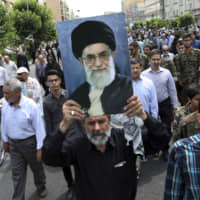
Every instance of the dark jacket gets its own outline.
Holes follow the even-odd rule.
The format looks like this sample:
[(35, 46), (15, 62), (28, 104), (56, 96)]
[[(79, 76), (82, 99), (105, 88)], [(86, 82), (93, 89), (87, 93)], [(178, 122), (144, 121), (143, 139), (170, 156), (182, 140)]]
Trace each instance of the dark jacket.
[(18, 54), (17, 57), (17, 66), (18, 68), (23, 66), (27, 68), (28, 70), (29, 71), (30, 71), (28, 62), (27, 57), (23, 54)]
[[(77, 200), (123, 200), (121, 199), (129, 200), (133, 200), (135, 199), (137, 183), (136, 182), (136, 172), (135, 161), (136, 157), (133, 152), (132, 143), (128, 147), (122, 130), (112, 129), (110, 138), (107, 144), (106, 151), (103, 153), (97, 150), (95, 146), (91, 144), (84, 133), (84, 127), (77, 121), (74, 122), (67, 133), (66, 137), (58, 131), (56, 135), (48, 138), (43, 149), (43, 158), (45, 163), (57, 166), (61, 165), (66, 166), (73, 165), (75, 169), (75, 184), (74, 189)], [(49, 162), (52, 160), (53, 158), (53, 162)], [(73, 134), (73, 139), (71, 138)]]

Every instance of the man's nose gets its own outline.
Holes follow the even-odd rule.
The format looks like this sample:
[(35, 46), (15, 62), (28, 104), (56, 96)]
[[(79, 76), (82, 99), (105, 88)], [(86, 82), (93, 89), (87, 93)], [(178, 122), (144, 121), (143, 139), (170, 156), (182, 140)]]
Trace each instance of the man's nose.
[(102, 64), (102, 62), (100, 58), (98, 57), (100, 56), (96, 56), (95, 62), (95, 66), (101, 66)]
[(96, 122), (94, 126), (94, 130), (100, 130), (100, 127), (99, 123)]

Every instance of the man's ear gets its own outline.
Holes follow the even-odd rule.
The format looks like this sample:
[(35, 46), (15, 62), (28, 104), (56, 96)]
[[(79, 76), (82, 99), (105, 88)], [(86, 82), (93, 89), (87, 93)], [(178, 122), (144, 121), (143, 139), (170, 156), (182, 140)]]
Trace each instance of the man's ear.
[(82, 64), (83, 64), (83, 60), (80, 56), (78, 59), (81, 63)]

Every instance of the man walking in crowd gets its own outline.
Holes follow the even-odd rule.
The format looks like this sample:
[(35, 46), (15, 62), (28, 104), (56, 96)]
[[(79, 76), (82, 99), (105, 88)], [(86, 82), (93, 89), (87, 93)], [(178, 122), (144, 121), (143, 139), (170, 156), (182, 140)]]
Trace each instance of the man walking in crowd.
[(0, 98), (4, 97), (3, 96), (3, 87), (4, 83), (8, 80), (8, 77), (6, 69), (4, 67), (0, 66)]
[[(59, 125), (63, 118), (62, 109), (63, 104), (67, 101), (67, 98), (66, 91), (61, 88), (61, 86), (62, 78), (60, 73), (54, 69), (55, 70), (49, 70), (46, 76), (48, 87), (49, 85), (50, 92), (45, 98), (43, 103), (44, 117), (46, 127), (46, 131), (47, 135), (53, 136), (56, 132), (59, 127)], [(71, 171), (70, 167), (66, 166), (68, 167), (63, 167), (63, 170), (64, 176), (68, 184), (68, 188), (72, 187), (73, 180)]]
[(183, 36), (183, 43), (185, 48), (184, 52), (178, 54), (178, 55), (176, 58), (175, 65), (176, 63), (177, 74), (179, 82), (183, 88), (184, 89), (181, 96), (182, 96), (181, 103), (182, 101), (185, 105), (187, 101), (187, 97), (185, 92), (185, 88), (189, 87), (190, 84), (195, 83), (199, 84), (199, 77), (200, 57), (200, 50), (196, 49), (193, 49), (191, 45), (192, 41), (192, 37), (191, 34), (187, 33), (184, 35)]
[(167, 34), (163, 33), (159, 41), (159, 45), (161, 49), (158, 50), (162, 50), (162, 46), (165, 45), (169, 46), (168, 45), (168, 38), (167, 40), (166, 35)]
[(16, 78), (16, 74), (17, 68), (16, 64), (12, 61), (10, 59), (8, 55), (7, 55), (5, 56), (4, 57), (4, 62), (3, 67), (6, 69), (8, 76), (9, 79), (14, 78)]
[(43, 104), (42, 93), (42, 89), (37, 79), (33, 78), (29, 76), (29, 72), (27, 68), (23, 67), (20, 67), (17, 71), (17, 79), (21, 81), (22, 83), (22, 91), (23, 95), (32, 99), (33, 99), (38, 106), (39, 110), (40, 110), (42, 115), (43, 115)]
[(144, 46), (144, 53), (147, 57), (149, 61), (150, 59), (152, 48), (152, 46), (148, 44)]
[(147, 56), (140, 53), (139, 52), (139, 47), (138, 43), (134, 41), (134, 43), (133, 41), (130, 45), (129, 43), (129, 48), (130, 56), (131, 58), (135, 58), (139, 59), (140, 62), (143, 69), (147, 69), (148, 68), (148, 64), (149, 62)]
[(22, 67), (26, 67), (28, 70), (29, 71), (30, 71), (27, 57), (26, 56), (22, 51), (22, 49), (21, 51), (18, 47), (17, 58), (17, 66), (18, 68), (24, 66)]
[[(142, 75), (152, 80), (156, 88), (158, 100), (159, 110), (159, 115), (163, 123), (165, 123), (167, 126), (169, 133), (171, 133), (171, 124), (172, 120), (177, 108), (177, 94), (175, 84), (172, 76), (169, 70), (160, 67), (161, 59), (161, 55), (159, 50), (154, 50), (152, 51), (151, 60), (151, 67), (143, 72)], [(168, 147), (166, 147), (166, 151), (163, 152), (163, 159), (167, 161)]]
[(11, 79), (5, 82), (3, 89), (4, 95), (6, 100), (3, 104), (2, 108), (1, 123), (1, 130), (4, 148), (6, 152), (10, 152), (11, 158), (12, 177), (14, 185), (14, 191), (12, 199), (15, 200), (25, 200), (25, 186), (26, 180), (27, 164), (29, 165), (33, 173), (34, 177), (34, 181), (37, 188), (38, 193), (40, 197), (45, 197), (47, 194), (47, 190), (45, 186), (45, 176), (42, 164), (42, 153), (41, 149), (43, 145), (43, 141), (46, 135), (42, 118), (38, 108), (34, 101), (22, 95), (21, 94), (21, 82), (16, 79)]
[[(197, 134), (190, 137), (179, 140), (173, 145), (170, 153), (167, 170), (165, 182), (164, 195), (164, 200), (181, 200), (185, 199), (189, 200), (195, 200), (200, 199), (200, 174), (199, 170), (200, 138), (200, 134)], [(200, 113), (196, 113), (193, 118), (196, 118), (196, 122), (193, 121), (193, 126), (200, 127)]]
[(156, 119), (158, 118), (158, 103), (156, 91), (155, 87), (152, 81), (149, 79), (141, 75), (142, 67), (138, 59), (131, 59), (131, 72), (132, 76), (133, 92), (140, 100), (145, 111), (146, 112)]
[[(133, 149), (132, 142), (127, 140), (128, 135), (121, 129), (111, 129), (110, 124), (110, 118), (108, 115), (91, 117), (84, 117), (84, 112), (76, 102), (72, 100), (68, 100), (63, 107), (63, 118), (55, 135), (53, 136), (48, 136), (43, 151), (43, 158), (46, 164), (57, 166), (69, 166), (71, 163), (75, 168), (75, 178), (74, 194), (78, 200), (86, 200), (90, 199), (103, 200), (119, 200), (123, 199), (130, 200), (134, 200), (137, 186), (136, 181), (135, 156)], [(125, 108), (125, 115), (130, 117), (136, 115), (140, 117), (144, 120), (144, 124), (151, 130), (161, 136), (159, 139), (162, 144), (169, 141), (166, 135), (162, 135), (163, 131), (160, 131), (161, 125), (158, 121), (148, 115), (146, 115), (141, 106), (140, 102), (136, 96), (133, 96), (128, 99), (128, 104)]]
[(39, 82), (43, 87), (45, 89), (46, 89), (45, 80), (45, 70), (47, 63), (45, 60), (44, 56), (43, 55), (39, 55), (39, 62), (40, 63), (36, 64), (36, 76)]
[(176, 114), (174, 118), (173, 127), (173, 136), (172, 143), (179, 139), (184, 138), (200, 133), (200, 124), (199, 126), (196, 122), (196, 115), (199, 111), (198, 112), (199, 107), (200, 97), (200, 86), (195, 84), (192, 84), (186, 91), (186, 92), (188, 99), (188, 103), (185, 105), (177, 109)]
[(173, 61), (174, 57), (174, 54), (169, 52), (169, 50), (168, 45), (163, 45), (162, 48), (162, 53), (161, 57), (164, 58), (166, 58), (172, 61)]

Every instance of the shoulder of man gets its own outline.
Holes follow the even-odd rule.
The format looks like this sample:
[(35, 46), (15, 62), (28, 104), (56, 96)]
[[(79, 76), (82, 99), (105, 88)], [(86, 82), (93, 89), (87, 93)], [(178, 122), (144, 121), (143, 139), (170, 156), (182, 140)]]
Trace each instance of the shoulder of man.
[(32, 99), (23, 95), (22, 97), (25, 105), (28, 105), (32, 107), (32, 108), (36, 108), (37, 110), (38, 107), (35, 101)]
[(191, 136), (187, 138), (179, 139), (181, 140), (176, 141), (172, 147), (172, 149), (174, 149), (177, 153), (178, 151), (181, 152), (181, 150), (186, 151), (184, 150), (189, 150), (190, 152), (194, 149), (190, 147), (198, 146), (199, 151), (200, 150), (199, 145), (200, 147), (200, 134), (196, 134), (196, 135)]

